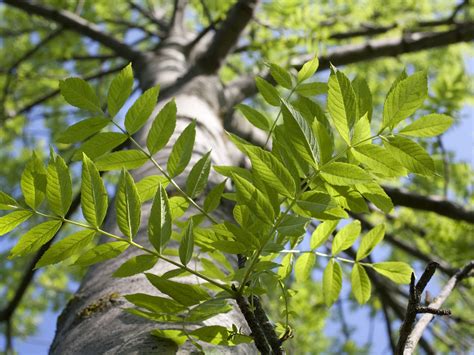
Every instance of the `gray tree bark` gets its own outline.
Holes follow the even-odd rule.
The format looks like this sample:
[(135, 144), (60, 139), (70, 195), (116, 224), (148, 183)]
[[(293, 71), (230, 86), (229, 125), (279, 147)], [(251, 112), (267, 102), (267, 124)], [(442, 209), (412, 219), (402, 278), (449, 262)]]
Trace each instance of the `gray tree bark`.
[[(51, 354), (186, 354), (198, 350), (187, 341), (180, 349), (172, 342), (149, 335), (151, 329), (179, 329), (183, 324), (154, 323), (125, 312), (123, 308), (132, 306), (122, 295), (140, 292), (159, 296), (159, 293), (142, 274), (126, 278), (113, 278), (112, 274), (126, 259), (141, 253), (131, 247), (119, 257), (91, 267), (84, 278), (79, 289), (58, 320), (55, 338), (50, 349)], [(212, 164), (229, 165), (238, 163), (241, 157), (226, 138), (219, 110), (222, 92), (221, 86), (216, 76), (197, 76), (178, 85), (180, 77), (187, 69), (187, 59), (183, 53), (180, 38), (169, 38), (157, 53), (145, 55), (134, 63), (135, 76), (142, 90), (160, 83), (162, 93), (156, 111), (167, 101), (174, 96), (178, 110), (178, 119), (176, 131), (170, 142), (155, 158), (164, 167), (174, 141), (192, 119), (196, 120), (196, 141), (192, 159), (187, 170), (175, 179), (182, 187), (190, 168), (196, 160), (212, 148)], [(229, 327), (235, 324), (249, 334), (245, 319), (235, 306), (233, 311), (204, 321), (205, 325), (221, 325)], [(231, 348), (216, 346), (208, 347), (209, 353), (230, 354), (249, 354), (257, 352), (253, 345), (242, 345)], [(143, 204), (142, 213), (142, 225), (135, 240), (143, 245), (148, 245), (146, 227), (152, 202)], [(150, 163), (132, 172), (136, 182), (148, 175), (160, 173)], [(115, 213), (112, 207), (108, 215), (106, 225), (110, 232), (121, 234), (115, 224)], [(159, 275), (174, 268), (173, 266), (160, 261), (150, 272)], [(147, 126), (135, 137), (141, 144), (145, 145), (148, 128)], [(179, 278), (179, 282), (196, 283), (200, 281), (195, 277)], [(223, 207), (215, 213), (220, 219), (226, 216), (227, 210)], [(185, 324), (186, 329), (196, 329), (199, 324)], [(97, 310), (86, 315), (84, 311), (88, 307)], [(210, 183), (216, 182), (216, 176), (211, 173)], [(190, 209), (184, 217), (188, 217), (194, 212)]]

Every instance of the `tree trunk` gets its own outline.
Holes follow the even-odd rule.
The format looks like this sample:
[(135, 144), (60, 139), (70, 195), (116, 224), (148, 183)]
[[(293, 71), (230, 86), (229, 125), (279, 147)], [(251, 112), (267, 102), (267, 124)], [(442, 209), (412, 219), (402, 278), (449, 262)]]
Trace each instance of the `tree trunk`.
[[(184, 324), (154, 323), (127, 313), (122, 309), (131, 306), (122, 295), (135, 293), (160, 294), (142, 274), (126, 278), (112, 278), (112, 273), (127, 259), (138, 254), (138, 250), (131, 247), (119, 257), (91, 267), (83, 280), (79, 289), (58, 320), (56, 335), (50, 350), (50, 354), (143, 354), (154, 353), (158, 354), (189, 353), (197, 349), (188, 341), (180, 349), (170, 341), (154, 337), (148, 333), (153, 329), (181, 329)], [(186, 171), (175, 179), (183, 187), (190, 169), (196, 160), (211, 149), (213, 164), (225, 165), (238, 164), (240, 156), (227, 140), (219, 114), (221, 88), (217, 76), (197, 76), (178, 85), (180, 75), (187, 69), (186, 58), (182, 52), (179, 39), (170, 38), (156, 54), (147, 54), (134, 63), (135, 76), (143, 90), (160, 83), (162, 94), (156, 110), (172, 97), (175, 97), (178, 110), (177, 128), (167, 147), (160, 151), (155, 158), (164, 167), (174, 141), (192, 119), (196, 119), (196, 140), (193, 157)], [(235, 307), (231, 312), (206, 320), (204, 325), (223, 325), (229, 327), (235, 324), (249, 334), (244, 318)], [(142, 245), (148, 245), (146, 229), (151, 203), (144, 203), (142, 210), (142, 225), (135, 240)], [(256, 353), (254, 345), (241, 345), (233, 348), (211, 346), (215, 352), (221, 354), (227, 353), (238, 354)], [(152, 164), (147, 164), (133, 172), (134, 180), (138, 181), (147, 175), (160, 174)], [(108, 229), (116, 234), (120, 233), (115, 225), (115, 213), (112, 207), (108, 215), (106, 225)], [(150, 272), (160, 275), (174, 267), (161, 261)], [(146, 126), (135, 138), (144, 145), (148, 130)], [(179, 278), (179, 282), (198, 283), (197, 277)], [(224, 206), (215, 213), (220, 218), (228, 214)], [(195, 329), (199, 325), (186, 323), (186, 329)], [(189, 210), (183, 218), (189, 218), (193, 211)], [(216, 181), (216, 177), (211, 174), (210, 184)]]

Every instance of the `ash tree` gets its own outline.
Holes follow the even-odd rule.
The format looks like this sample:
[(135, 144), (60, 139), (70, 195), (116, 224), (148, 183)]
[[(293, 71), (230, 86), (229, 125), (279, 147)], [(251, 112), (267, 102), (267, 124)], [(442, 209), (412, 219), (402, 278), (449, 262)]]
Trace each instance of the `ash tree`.
[[(45, 1), (3, 0), (0, 27), (2, 50), (0, 134), (2, 141), (1, 161), (0, 228), (2, 243), (0, 320), (5, 336), (5, 353), (14, 353), (13, 339), (34, 333), (38, 317), (47, 307), (62, 308), (50, 354), (208, 353), (369, 353), (373, 340), (360, 340), (348, 322), (347, 309), (365, 307), (367, 324), (383, 319), (388, 350), (398, 354), (411, 354), (417, 346), (427, 353), (472, 350), (470, 282), (474, 212), (468, 206), (472, 199), (472, 167), (455, 159), (443, 142), (443, 134), (461, 121), (461, 110), (470, 94), (469, 79), (463, 61), (474, 36), (473, 9), (468, 0), (460, 3), (423, 1), (408, 6), (398, 1), (337, 2), (240, 0), (236, 1)], [(324, 336), (324, 325), (340, 328), (337, 337)], [(437, 294), (423, 293), (431, 281), (442, 290)]]

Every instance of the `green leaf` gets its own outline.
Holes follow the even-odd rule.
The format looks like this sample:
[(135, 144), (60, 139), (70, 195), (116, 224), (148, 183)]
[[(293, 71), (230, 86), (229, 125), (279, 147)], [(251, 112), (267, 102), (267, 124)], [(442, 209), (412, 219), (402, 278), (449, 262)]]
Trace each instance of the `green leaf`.
[(102, 112), (99, 99), (92, 88), (87, 82), (82, 79), (78, 78), (68, 78), (68, 79), (60, 81), (59, 86), (60, 91), (65, 100), (71, 105), (82, 109), (94, 112)]
[(186, 127), (181, 134), (177, 139), (175, 144), (174, 144), (167, 163), (167, 168), (168, 172), (172, 178), (182, 173), (188, 164), (191, 158), (193, 150), (196, 132), (195, 128), (197, 123), (194, 121)]
[(72, 200), (72, 183), (70, 174), (67, 166), (62, 157), (58, 156), (53, 156), (48, 164), (47, 173), (46, 195), (50, 209), (56, 214), (60, 216), (65, 216), (71, 206)]
[(314, 56), (312, 59), (305, 63), (299, 71), (297, 75), (297, 79), (298, 83), (302, 82), (308, 79), (313, 76), (316, 72), (318, 68), (319, 64), (319, 60), (317, 56)]
[(192, 219), (190, 219), (188, 224), (183, 236), (181, 242), (179, 246), (179, 255), (181, 263), (186, 266), (189, 262), (191, 259), (193, 255), (194, 246), (193, 223)]
[(138, 232), (140, 226), (141, 212), (141, 202), (133, 179), (130, 173), (126, 170), (122, 170), (115, 199), (115, 206), (117, 218), (117, 223), (122, 233), (130, 239), (132, 239)]
[(21, 237), (18, 242), (13, 248), (10, 253), (9, 258), (10, 259), (14, 257), (24, 256), (35, 252), (41, 248), (45, 244), (55, 236), (58, 231), (61, 227), (63, 221), (55, 220), (45, 222), (34, 227)]
[(319, 150), (319, 155), (321, 164), (324, 164), (328, 162), (332, 159), (334, 148), (334, 141), (330, 130), (322, 123), (317, 120), (314, 120), (312, 126), (318, 146)]
[(239, 104), (234, 107), (239, 110), (250, 123), (254, 126), (265, 131), (269, 131), (271, 128), (272, 123), (271, 123), (269, 118), (260, 112), (249, 106), (244, 104)]
[(316, 256), (315, 254), (310, 252), (311, 253), (304, 253), (300, 256), (298, 258), (295, 264), (295, 273), (296, 281), (299, 282), (303, 282), (307, 280), (310, 276), (311, 272), (312, 271), (316, 261)]
[(224, 299), (220, 299), (216, 298), (218, 299), (213, 299), (206, 301), (191, 309), (187, 316), (187, 321), (192, 322), (201, 322), (215, 316), (219, 314), (227, 313), (233, 309), (231, 305)]
[(151, 199), (155, 196), (160, 184), (165, 188), (168, 184), (168, 180), (164, 176), (156, 175), (150, 175), (152, 176), (147, 176), (143, 178), (143, 179), (136, 183), (137, 190), (140, 197), (141, 202), (143, 203)]
[(172, 229), (172, 219), (168, 197), (166, 191), (161, 184), (156, 193), (152, 206), (148, 223), (148, 237), (150, 242), (156, 250), (160, 253), (171, 237)]
[(155, 329), (150, 332), (150, 334), (156, 337), (165, 339), (169, 340), (174, 343), (179, 347), (185, 343), (188, 339), (188, 335), (183, 331), (182, 330), (164, 329), (166, 330), (160, 329)]
[(152, 296), (147, 294), (139, 293), (134, 294), (130, 294), (124, 296), (128, 301), (132, 303), (136, 306), (146, 309), (154, 313), (163, 313), (176, 314), (185, 310), (187, 308), (171, 299), (162, 297)]
[(347, 225), (340, 229), (334, 238), (332, 245), (332, 255), (336, 255), (340, 253), (340, 252), (349, 248), (353, 245), (359, 235), (361, 231), (361, 225), (360, 221), (356, 220)]
[(73, 156), (73, 160), (78, 160), (82, 159), (82, 154), (85, 153), (90, 159), (94, 160), (99, 157), (115, 148), (126, 141), (128, 138), (126, 134), (115, 132), (100, 132), (95, 135), (89, 139), (77, 150)]
[(132, 276), (136, 274), (141, 273), (150, 269), (157, 263), (158, 257), (154, 255), (145, 254), (143, 255), (139, 255), (131, 258), (124, 263), (114, 272), (112, 276), (117, 277), (127, 277)]
[(4, 235), (12, 230), (22, 223), (29, 219), (33, 214), (33, 213), (27, 210), (20, 210), (18, 211), (14, 211), (6, 215), (0, 217), (0, 236)]
[(97, 169), (92, 161), (85, 155), (83, 155), (82, 181), (81, 190), (81, 206), (84, 217), (93, 227), (100, 227), (106, 216), (108, 204), (108, 197), (106, 189)]
[(417, 143), (409, 139), (399, 136), (395, 136), (388, 139), (388, 141), (384, 141), (385, 146), (392, 155), (395, 158), (406, 168), (411, 172), (423, 175), (430, 176), (434, 174), (435, 170), (434, 162), (427, 152)]
[(129, 170), (136, 169), (142, 166), (148, 161), (147, 155), (139, 150), (132, 149), (128, 150), (122, 150), (114, 152), (104, 155), (94, 161), (98, 170), (103, 171), (117, 170), (124, 169)]
[(256, 188), (252, 183), (245, 179), (233, 173), (232, 178), (236, 187), (238, 200), (242, 204), (248, 206), (256, 216), (264, 222), (271, 225), (274, 219), (274, 210), (271, 204), (266, 195)]
[(366, 257), (370, 254), (377, 244), (381, 242), (384, 236), (385, 232), (385, 226), (382, 224), (373, 228), (367, 233), (362, 237), (361, 242), (359, 248), (357, 252), (356, 261), (360, 261)]
[(315, 137), (310, 125), (308, 123), (299, 112), (294, 109), (288, 102), (282, 100), (282, 111), (284, 123), (284, 127), (291, 140), (293, 145), (296, 150), (305, 161), (313, 166), (317, 166), (317, 146)]
[(327, 94), (328, 90), (328, 86), (326, 83), (318, 82), (308, 82), (310, 83), (306, 83), (298, 84), (298, 85), (295, 90), (299, 95), (310, 98), (316, 95), (318, 95)]
[(96, 232), (92, 230), (82, 230), (67, 237), (60, 241), (56, 243), (47, 250), (36, 264), (34, 268), (38, 268), (46, 266), (46, 265), (55, 264), (67, 259), (80, 252), (91, 242), (96, 234)]
[(352, 270), (351, 277), (352, 291), (356, 299), (359, 304), (363, 304), (367, 302), (370, 298), (371, 292), (371, 283), (366, 271), (359, 263), (355, 263)]
[(297, 206), (301, 208), (306, 211), (315, 212), (317, 213), (325, 211), (331, 208), (337, 207), (331, 197), (326, 193), (321, 192), (317, 191), (308, 191), (299, 196), (296, 202)]
[(353, 87), (356, 99), (356, 103), (358, 114), (357, 119), (364, 116), (366, 113), (369, 122), (371, 121), (373, 108), (372, 107), (372, 95), (365, 79), (359, 76), (355, 76), (357, 77), (352, 81), (352, 87)]
[(210, 171), (211, 164), (210, 153), (212, 152), (208, 152), (194, 165), (189, 174), (186, 183), (186, 192), (189, 196), (193, 198), (199, 195), (204, 189), (206, 187)]
[(280, 66), (276, 64), (270, 63), (269, 65), (270, 69), (270, 73), (274, 80), (281, 86), (288, 89), (291, 89), (293, 85), (292, 80), (292, 78), (289, 72)]
[(381, 186), (374, 182), (366, 184), (358, 184), (354, 187), (366, 198), (385, 213), (389, 213), (394, 207), (390, 197), (386, 193)]
[(225, 189), (225, 185), (226, 183), (227, 182), (223, 181), (212, 188), (210, 192), (207, 195), (204, 202), (203, 207), (205, 211), (209, 213), (216, 209), (219, 205), (221, 200), (222, 195)]
[(111, 117), (114, 117), (120, 110), (128, 99), (132, 92), (133, 84), (133, 75), (132, 64), (130, 63), (120, 71), (120, 72), (112, 81), (108, 93), (107, 101), (108, 105), (108, 111)]
[(287, 236), (294, 236), (298, 237), (306, 233), (306, 226), (310, 220), (309, 218), (293, 215), (286, 215), (278, 226), (277, 230), (279, 234)]
[(193, 337), (198, 339), (198, 340), (212, 344), (224, 346), (234, 346), (243, 343), (249, 343), (253, 341), (252, 337), (241, 334), (233, 334), (233, 332), (222, 326), (214, 325), (202, 327), (194, 330), (189, 334)]
[(368, 119), (366, 113), (355, 123), (351, 140), (352, 147), (364, 145), (368, 145), (372, 143), (372, 137), (370, 123)]
[[(284, 165), (271, 153), (259, 147), (248, 144), (240, 145), (243, 150), (249, 157), (252, 164), (253, 173), (265, 183), (287, 197), (293, 197), (296, 191), (295, 181), (290, 173)], [(233, 135), (230, 135), (231, 139), (239, 146), (237, 142), (237, 137)]]
[(0, 210), (9, 210), (18, 208), (18, 202), (13, 198), (7, 194), (1, 191), (0, 192)]
[(344, 74), (333, 67), (331, 67), (331, 72), (328, 83), (328, 93), (327, 106), (335, 127), (341, 136), (347, 144), (350, 144), (350, 138), (349, 133), (353, 126), (356, 120), (356, 114), (357, 106), (355, 94), (350, 81)]
[(129, 247), (129, 243), (122, 241), (115, 241), (113, 242), (105, 243), (97, 246), (83, 254), (76, 260), (75, 265), (82, 266), (87, 266), (101, 262), (110, 259), (114, 258), (122, 253)]
[(330, 184), (341, 186), (345, 186), (362, 183), (366, 183), (372, 181), (372, 179), (370, 175), (358, 166), (352, 164), (340, 162), (333, 162), (322, 166), (320, 174), (322, 178)]
[(280, 268), (279, 268), (277, 273), (280, 279), (283, 280), (287, 278), (291, 273), (292, 269), (292, 264), (294, 257), (293, 253), (288, 253), (282, 259)]
[(147, 147), (149, 151), (152, 155), (156, 153), (165, 146), (168, 142), (175, 129), (176, 125), (176, 114), (177, 110), (176, 105), (174, 100), (167, 102), (157, 115), (152, 124), (149, 132), (147, 138)]
[(169, 199), (169, 207), (171, 215), (172, 220), (178, 219), (179, 218), (183, 216), (189, 206), (189, 203), (184, 197), (180, 196), (174, 196)]
[(63, 132), (59, 136), (56, 142), (61, 143), (67, 144), (71, 144), (83, 141), (93, 135), (97, 133), (112, 122), (108, 119), (103, 117), (93, 117), (78, 122), (69, 127)]
[(412, 75), (398, 82), (394, 87), (392, 91), (388, 94), (384, 104), (383, 117), (383, 127), (389, 126), (393, 128), (400, 122), (414, 113), (418, 109), (421, 107), (428, 94), (427, 83), (427, 77), (426, 72), (417, 72)]
[(339, 222), (339, 220), (329, 220), (323, 222), (319, 224), (312, 234), (310, 244), (310, 248), (313, 250), (317, 248), (326, 242), (326, 241), (335, 229)]
[(42, 162), (33, 151), (32, 157), (27, 163), (24, 171), (21, 177), (20, 183), (24, 198), (27, 205), (34, 209), (38, 207), (45, 198), (46, 190), (47, 172)]
[(406, 169), (393, 157), (391, 153), (382, 147), (370, 144), (365, 145), (361, 145), (354, 148), (351, 151), (353, 155), (357, 160), (365, 165), (376, 173), (380, 174), (387, 177), (398, 177), (407, 175)]
[(280, 97), (277, 89), (264, 79), (260, 77), (257, 76), (255, 79), (257, 88), (260, 93), (264, 99), (267, 103), (273, 106), (280, 106)]
[(147, 278), (153, 286), (163, 293), (167, 295), (176, 301), (185, 306), (191, 306), (199, 303), (210, 298), (209, 294), (205, 291), (199, 286), (190, 284), (185, 284), (172, 281), (163, 278), (149, 273), (145, 273)]
[(403, 284), (409, 284), (411, 279), (411, 274), (413, 273), (413, 269), (407, 264), (403, 262), (393, 262), (390, 261), (386, 262), (381, 262), (372, 264), (372, 266), (376, 272), (388, 278), (396, 283)]
[(420, 118), (409, 125), (401, 129), (399, 133), (410, 136), (421, 137), (431, 137), (439, 135), (446, 131), (453, 123), (454, 119), (450, 116), (439, 114), (430, 114)]
[(144, 125), (151, 115), (157, 103), (159, 90), (159, 86), (155, 86), (145, 91), (134, 103), (127, 112), (124, 123), (125, 127), (129, 134), (133, 134), (136, 132)]
[(338, 299), (342, 286), (342, 270), (340, 266), (334, 259), (330, 259), (323, 273), (323, 295), (325, 303), (329, 307)]

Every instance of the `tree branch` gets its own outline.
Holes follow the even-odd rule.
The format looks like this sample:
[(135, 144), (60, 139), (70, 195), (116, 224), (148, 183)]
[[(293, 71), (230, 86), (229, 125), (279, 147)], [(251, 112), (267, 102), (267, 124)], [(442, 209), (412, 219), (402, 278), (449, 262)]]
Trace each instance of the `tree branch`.
[[(26, 113), (38, 105), (43, 103), (52, 98), (56, 96), (61, 92), (58, 88), (47, 93), (33, 101), (28, 104), (15, 112), (10, 114), (7, 116), (0, 116), (0, 127), (8, 119)], [(98, 79), (111, 74), (118, 72), (126, 66), (126, 64), (122, 64), (105, 71), (100, 71), (91, 75), (84, 77), (84, 81)]]
[(175, 35), (179, 36), (183, 35), (184, 31), (184, 17), (185, 11), (187, 4), (188, 0), (174, 0), (174, 4), (172, 18), (169, 26), (168, 35), (171, 36)]
[[(406, 34), (401, 37), (376, 40), (369, 41), (361, 44), (353, 44), (340, 46), (329, 50), (327, 54), (319, 58), (319, 71), (328, 69), (330, 63), (337, 65), (345, 65), (385, 57), (395, 57), (404, 54), (434, 48), (446, 46), (451, 44), (470, 41), (474, 40), (474, 22), (461, 23), (456, 24), (453, 29), (441, 32), (421, 32)], [(229, 109), (247, 98), (256, 94), (257, 90), (254, 80), (255, 75), (249, 75), (249, 76), (237, 79), (229, 84), (226, 90), (228, 99), (227, 106)], [(312, 58), (308, 56), (302, 56), (292, 65), (295, 69), (299, 70), (304, 62)], [(267, 74), (264, 78), (272, 81), (271, 77)], [(233, 86), (238, 86), (239, 90), (235, 90)]]
[(426, 307), (421, 308), (425, 310), (424, 314), (416, 324), (409, 334), (407, 339), (403, 347), (403, 352), (400, 354), (412, 354), (418, 342), (424, 331), (433, 318), (435, 314), (439, 314), (444, 315), (440, 307), (446, 300), (453, 291), (457, 284), (464, 279), (469, 277), (474, 267), (474, 261), (472, 261), (458, 271), (446, 284), (441, 291), (438, 297)]
[[(13, 296), (4, 309), (0, 311), (0, 322), (9, 322), (14, 313), (21, 301), (25, 294), (37, 271), (38, 270), (34, 268), (36, 264), (53, 243), (57, 235), (59, 234), (63, 227), (59, 230), (54, 237), (40, 248), (33, 257), (28, 265), (22, 278), (19, 283), (17, 288)], [(74, 199), (68, 212), (65, 218), (69, 218), (76, 210), (80, 204), (80, 193)]]
[(225, 19), (221, 24), (209, 46), (199, 57), (197, 60), (197, 66), (200, 71), (208, 74), (215, 73), (220, 67), (228, 54), (237, 42), (241, 34), (253, 16), (258, 0), (239, 0), (229, 10)]
[(147, 11), (147, 9), (146, 9), (132, 1), (128, 1), (130, 8), (135, 10), (150, 21), (152, 23), (156, 25), (163, 33), (167, 32), (168, 26), (166, 22), (154, 15), (152, 11)]
[(120, 56), (129, 61), (132, 61), (138, 57), (140, 52), (136, 51), (123, 42), (101, 31), (101, 30), (98, 26), (71, 12), (64, 10), (60, 10), (47, 6), (41, 5), (24, 0), (4, 0), (4, 3), (33, 15), (37, 15), (57, 23), (68, 29), (75, 31), (96, 41), (106, 47), (111, 49)]
[(401, 206), (427, 211), (434, 212), (440, 215), (453, 219), (463, 221), (474, 224), (474, 210), (467, 210), (460, 205), (440, 198), (428, 197), (409, 192), (401, 189), (384, 186), (384, 190), (391, 198), (394, 204)]
[[(415, 257), (423, 261), (428, 263), (434, 260), (438, 265), (438, 269), (442, 270), (446, 275), (450, 276), (454, 275), (455, 271), (448, 263), (432, 255), (427, 255), (422, 252), (411, 243), (409, 243), (399, 238), (394, 235), (389, 233), (385, 233), (385, 238), (388, 242), (394, 246)], [(363, 215), (351, 213), (351, 216), (355, 218), (361, 222), (363, 229), (368, 230), (373, 229), (374, 225), (369, 222)]]

